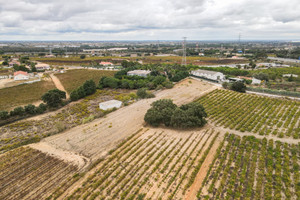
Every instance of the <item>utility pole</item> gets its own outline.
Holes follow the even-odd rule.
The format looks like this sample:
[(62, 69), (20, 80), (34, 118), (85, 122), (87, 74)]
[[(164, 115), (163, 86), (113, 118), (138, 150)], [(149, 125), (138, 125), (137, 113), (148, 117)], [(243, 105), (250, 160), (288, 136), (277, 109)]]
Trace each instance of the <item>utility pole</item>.
[(242, 36), (240, 32), (239, 34), (239, 38), (238, 41), (240, 50), (241, 48), (241, 36)]
[(188, 37), (183, 37), (183, 45), (182, 43), (183, 48), (182, 63), (180, 64), (185, 65), (186, 65), (186, 38)]

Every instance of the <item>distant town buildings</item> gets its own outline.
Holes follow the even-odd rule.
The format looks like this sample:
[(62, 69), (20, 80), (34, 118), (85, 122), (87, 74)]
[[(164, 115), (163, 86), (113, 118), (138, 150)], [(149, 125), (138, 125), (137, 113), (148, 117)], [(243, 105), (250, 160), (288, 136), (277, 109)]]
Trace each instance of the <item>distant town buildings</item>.
[(13, 67), (15, 65), (20, 65), (20, 62), (17, 60), (13, 59), (10, 63), (9, 61), (9, 67)]
[(146, 77), (152, 72), (148, 70), (134, 70), (132, 71), (128, 71), (127, 74), (129, 76), (135, 76), (133, 75), (139, 76)]
[(50, 55), (46, 55), (43, 57), (48, 58), (55, 58), (56, 56), (52, 54), (48, 54)]

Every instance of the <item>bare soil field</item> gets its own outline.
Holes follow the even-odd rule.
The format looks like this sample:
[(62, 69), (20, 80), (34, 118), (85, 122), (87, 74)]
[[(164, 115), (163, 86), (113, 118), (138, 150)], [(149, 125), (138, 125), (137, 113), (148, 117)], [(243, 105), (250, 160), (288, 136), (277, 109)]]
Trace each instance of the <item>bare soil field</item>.
[(103, 153), (114, 147), (120, 140), (124, 139), (141, 128), (144, 122), (144, 115), (149, 108), (151, 103), (159, 99), (164, 99), (168, 98), (173, 99), (175, 104), (182, 104), (190, 102), (215, 89), (217, 87), (203, 82), (190, 79), (187, 79), (177, 84), (176, 84), (174, 88), (158, 92), (155, 98), (142, 100), (128, 106), (123, 107), (117, 111), (109, 114), (104, 118), (97, 119), (90, 123), (68, 130), (62, 134), (58, 134), (44, 139), (43, 141), (57, 148), (73, 152), (76, 152), (90, 158), (94, 161), (103, 156)]

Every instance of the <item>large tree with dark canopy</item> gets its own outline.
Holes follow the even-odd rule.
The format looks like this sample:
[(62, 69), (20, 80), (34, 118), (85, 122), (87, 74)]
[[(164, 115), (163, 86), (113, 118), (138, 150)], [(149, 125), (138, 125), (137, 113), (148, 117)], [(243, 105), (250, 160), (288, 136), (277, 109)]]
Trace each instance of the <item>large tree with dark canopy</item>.
[(153, 102), (151, 105), (152, 106), (147, 112), (144, 118), (145, 122), (153, 126), (158, 126), (162, 124), (166, 126), (177, 128), (186, 128), (201, 127), (205, 125), (207, 121), (205, 119), (207, 115), (202, 105), (198, 103), (194, 102), (177, 107), (170, 99), (164, 99)]
[(42, 96), (42, 100), (50, 107), (57, 107), (62, 103), (62, 99), (66, 99), (66, 93), (63, 91), (56, 89), (52, 89), (54, 90), (50, 90), (47, 92)]

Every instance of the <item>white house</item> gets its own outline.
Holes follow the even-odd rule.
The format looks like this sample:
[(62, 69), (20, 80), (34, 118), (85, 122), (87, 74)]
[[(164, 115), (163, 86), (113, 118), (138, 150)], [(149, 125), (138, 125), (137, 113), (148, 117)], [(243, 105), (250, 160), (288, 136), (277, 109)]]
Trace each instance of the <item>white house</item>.
[(129, 76), (135, 76), (133, 75), (139, 76), (146, 77), (152, 72), (149, 70), (135, 70), (131, 71), (128, 71), (127, 74)]
[(225, 79), (225, 75), (223, 73), (219, 72), (205, 70), (201, 70), (200, 69), (192, 71), (191, 70), (191, 74), (195, 76), (201, 77), (212, 80), (217, 81), (224, 81)]
[(99, 104), (99, 108), (103, 110), (106, 110), (114, 108), (120, 108), (122, 106), (122, 102), (117, 100), (111, 100), (109, 101), (104, 102), (100, 103)]
[(27, 72), (22, 71), (18, 71), (14, 73), (14, 78), (15, 82), (17, 80), (28, 80), (29, 78), (29, 76)]
[(50, 70), (50, 65), (43, 63), (37, 63), (35, 66), (37, 70)]
[(252, 84), (261, 84), (261, 80), (257, 79), (253, 77), (252, 80)]

